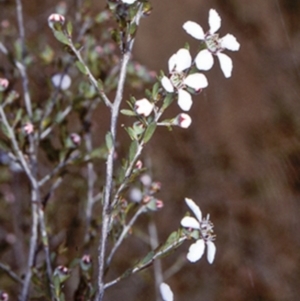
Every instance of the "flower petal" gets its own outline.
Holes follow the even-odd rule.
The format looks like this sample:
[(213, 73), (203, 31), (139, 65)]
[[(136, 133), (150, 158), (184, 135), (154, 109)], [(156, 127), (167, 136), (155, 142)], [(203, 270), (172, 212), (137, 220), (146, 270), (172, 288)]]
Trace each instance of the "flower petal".
[(208, 86), (208, 82), (206, 76), (200, 73), (195, 73), (188, 76), (184, 79), (184, 84), (185, 84), (189, 87), (198, 91), (199, 90)]
[(209, 50), (205, 49), (205, 50), (200, 51), (197, 55), (195, 59), (195, 63), (197, 67), (198, 70), (204, 70), (206, 71), (211, 69), (214, 63), (214, 61), (213, 56)]
[(179, 72), (181, 72), (189, 68), (191, 68), (190, 67), (192, 63), (192, 58), (188, 49), (182, 48), (181, 50), (180, 48), (176, 54), (176, 65), (175, 70)]
[(215, 256), (216, 252), (216, 248), (215, 244), (211, 241), (207, 241), (207, 261), (211, 264), (213, 263)]
[(218, 53), (217, 56), (219, 60), (221, 69), (225, 77), (227, 78), (231, 77), (232, 71), (233, 66), (231, 58), (226, 55), (227, 54), (222, 53)]
[(220, 28), (221, 24), (221, 19), (218, 13), (214, 9), (210, 9), (209, 14), (209, 19), (210, 33), (214, 33)]
[(172, 84), (172, 83), (168, 77), (164, 76), (161, 80), (161, 83), (163, 87), (167, 92), (172, 93), (174, 92), (174, 88)]
[(178, 92), (178, 104), (181, 109), (185, 111), (189, 111), (192, 105), (192, 98), (190, 94), (186, 91), (182, 89), (181, 88)]
[(137, 1), (135, 0), (122, 0), (123, 3), (130, 4), (132, 4)]
[(161, 283), (160, 286), (160, 291), (163, 301), (172, 301), (174, 300), (174, 296), (172, 291), (169, 285), (165, 283)]
[(202, 221), (202, 213), (199, 207), (192, 199), (186, 198), (185, 197), (185, 201), (188, 206), (194, 214), (199, 222)]
[(204, 32), (201, 26), (195, 22), (191, 21), (188, 21), (184, 23), (183, 27), (186, 32), (193, 37), (198, 40), (204, 40), (204, 36), (205, 36)]
[(200, 225), (199, 221), (197, 221), (194, 217), (186, 216), (181, 220), (181, 226), (186, 227), (184, 228), (200, 229)]
[(169, 59), (168, 63), (169, 73), (170, 73), (175, 70), (177, 59), (177, 53), (175, 54), (173, 54)]
[(137, 114), (142, 115), (146, 117), (150, 115), (154, 107), (154, 104), (150, 102), (149, 101), (148, 99), (144, 98), (140, 100), (137, 100), (135, 103), (135, 110)]
[(191, 262), (195, 262), (199, 260), (203, 255), (205, 248), (205, 244), (203, 239), (200, 239), (195, 242), (195, 243), (190, 246), (189, 251), (187, 255), (187, 259)]
[(240, 45), (238, 41), (236, 39), (232, 34), (227, 34), (222, 38), (220, 39), (221, 47), (232, 51), (238, 51), (240, 47)]

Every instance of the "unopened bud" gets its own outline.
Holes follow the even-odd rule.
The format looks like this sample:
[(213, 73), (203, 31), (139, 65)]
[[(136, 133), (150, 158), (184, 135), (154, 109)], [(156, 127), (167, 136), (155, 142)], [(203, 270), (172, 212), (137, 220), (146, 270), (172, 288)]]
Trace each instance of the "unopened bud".
[(23, 130), (26, 135), (29, 135), (33, 133), (34, 132), (34, 128), (33, 124), (32, 124), (28, 122), (29, 123), (27, 123), (23, 126)]
[(9, 295), (5, 292), (0, 292), (0, 301), (8, 301), (9, 299)]
[(162, 200), (156, 200), (156, 208), (159, 209), (163, 208), (164, 204)]
[(54, 272), (54, 276), (56, 276), (60, 279), (59, 280), (61, 283), (68, 279), (70, 275), (70, 270), (66, 267), (61, 265), (56, 268)]
[(9, 84), (9, 81), (5, 78), (0, 78), (0, 92), (5, 91), (7, 88)]
[(58, 25), (62, 26), (65, 22), (65, 17), (63, 15), (59, 14), (51, 14), (48, 18), (48, 24), (51, 29), (57, 29), (56, 26)]
[(151, 185), (150, 191), (152, 192), (150, 193), (158, 193), (156, 192), (160, 191), (161, 187), (161, 183), (159, 182), (153, 182)]
[(90, 255), (87, 254), (85, 255), (81, 258), (80, 265), (82, 269), (82, 270), (86, 271), (90, 269), (91, 267), (91, 261), (92, 263)]
[(143, 164), (141, 160), (138, 160), (136, 163), (135, 167), (137, 167), (135, 168), (140, 170), (143, 166)]
[(81, 139), (80, 135), (79, 135), (76, 133), (72, 133), (71, 135), (70, 133), (70, 138), (74, 145), (75, 147), (76, 145), (76, 147), (80, 145), (81, 141)]
[(178, 126), (182, 128), (188, 128), (191, 124), (192, 120), (190, 116), (188, 114), (182, 113), (178, 115), (175, 119), (173, 124)]

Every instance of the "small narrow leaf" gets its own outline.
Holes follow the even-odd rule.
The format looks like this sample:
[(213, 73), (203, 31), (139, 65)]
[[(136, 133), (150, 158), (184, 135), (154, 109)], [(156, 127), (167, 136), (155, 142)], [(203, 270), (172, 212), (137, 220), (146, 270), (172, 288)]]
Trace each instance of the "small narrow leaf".
[(135, 140), (131, 143), (129, 151), (129, 162), (133, 162), (132, 161), (134, 158), (137, 151), (138, 146), (138, 142)]
[(128, 116), (136, 116), (136, 113), (133, 111), (127, 109), (123, 109), (119, 112), (121, 112), (121, 114)]
[(154, 133), (157, 126), (158, 125), (154, 122), (152, 122), (147, 128), (143, 139), (144, 143), (147, 143), (151, 138)]
[(79, 61), (75, 61), (77, 62), (75, 63), (80, 72), (86, 75), (88, 74), (87, 68), (86, 68), (84, 64)]
[(59, 31), (54, 31), (54, 34), (57, 40), (64, 44), (69, 45), (70, 45), (70, 42), (68, 38), (63, 32)]
[(105, 139), (106, 141), (106, 145), (109, 152), (112, 150), (114, 144), (113, 142), (113, 138), (111, 132), (108, 132), (106, 135)]
[(71, 22), (69, 21), (67, 25), (67, 31), (69, 36), (72, 36), (73, 28), (73, 26)]

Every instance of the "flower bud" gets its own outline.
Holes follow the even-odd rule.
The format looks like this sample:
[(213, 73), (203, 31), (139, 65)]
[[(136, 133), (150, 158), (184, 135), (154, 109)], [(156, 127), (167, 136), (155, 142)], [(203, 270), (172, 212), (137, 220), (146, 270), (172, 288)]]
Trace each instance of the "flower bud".
[(135, 110), (137, 114), (142, 115), (146, 117), (150, 115), (154, 107), (154, 104), (150, 102), (149, 101), (148, 99), (144, 98), (135, 102)]
[(57, 88), (58, 88), (62, 90), (67, 90), (70, 86), (72, 81), (71, 80), (70, 76), (68, 74), (58, 73), (51, 77), (52, 83), (56, 89)]
[(139, 170), (143, 167), (143, 164), (141, 160), (138, 160), (136, 163), (135, 168)]
[(92, 263), (90, 255), (87, 254), (85, 255), (81, 258), (80, 265), (82, 269), (82, 270), (86, 271), (90, 269), (91, 267), (91, 261)]
[(73, 143), (75, 147), (79, 146), (81, 142), (81, 138), (80, 135), (79, 135), (76, 133), (72, 133), (71, 135), (70, 133), (70, 138)]
[(70, 270), (66, 267), (61, 265), (56, 268), (54, 272), (54, 276), (58, 277), (60, 282), (61, 283), (65, 281), (69, 278), (70, 274)]
[(182, 128), (188, 128), (191, 124), (192, 120), (190, 116), (184, 113), (182, 113), (178, 115), (175, 119), (173, 123), (173, 124), (178, 126)]
[(5, 91), (7, 88), (9, 84), (9, 81), (5, 78), (0, 78), (0, 92)]
[(48, 18), (48, 24), (51, 29), (57, 29), (57, 26), (62, 26), (65, 22), (65, 17), (63, 15), (59, 14), (54, 13), (56, 14), (51, 14)]
[(8, 301), (9, 299), (9, 295), (5, 292), (0, 292), (0, 301)]
[(33, 124), (32, 124), (28, 122), (29, 123), (27, 123), (23, 126), (23, 130), (26, 135), (29, 135), (33, 133), (34, 132), (34, 128)]
[(156, 200), (156, 208), (159, 209), (163, 208), (164, 204), (162, 200)]

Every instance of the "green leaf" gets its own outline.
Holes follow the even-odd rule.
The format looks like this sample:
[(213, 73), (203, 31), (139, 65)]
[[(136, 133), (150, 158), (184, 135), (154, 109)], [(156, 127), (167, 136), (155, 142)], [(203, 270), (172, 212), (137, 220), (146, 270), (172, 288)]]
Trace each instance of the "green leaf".
[(113, 138), (111, 132), (108, 132), (106, 135), (105, 139), (106, 141), (106, 145), (109, 152), (111, 151), (114, 145)]
[(152, 97), (155, 101), (156, 100), (160, 86), (160, 83), (156, 82), (153, 86), (152, 91)]
[(138, 141), (134, 140), (134, 142), (133, 140), (130, 146), (129, 153), (129, 162), (133, 162), (132, 161), (134, 158), (138, 148)]
[(70, 42), (68, 38), (63, 32), (59, 31), (54, 31), (54, 34), (57, 40), (64, 44), (69, 45), (70, 45)]
[(172, 102), (173, 102), (174, 98), (173, 99), (173, 94), (167, 94), (167, 95), (164, 100), (163, 102), (163, 106), (162, 107), (164, 111), (167, 107), (169, 107)]
[(136, 116), (136, 113), (134, 111), (126, 109), (123, 109), (119, 112), (121, 112), (121, 114), (128, 116)]
[(69, 36), (72, 36), (73, 28), (73, 26), (71, 22), (69, 21), (67, 24), (67, 31)]
[(82, 62), (78, 61), (75, 62), (77, 63), (75, 63), (80, 72), (86, 75), (88, 74), (87, 68), (86, 67)]
[(157, 126), (158, 125), (154, 122), (152, 122), (147, 128), (143, 138), (144, 143), (147, 143), (151, 138), (154, 133)]
[(125, 128), (125, 129), (129, 135), (132, 140), (137, 140), (138, 138), (136, 135), (135, 131), (130, 127), (129, 127)]

